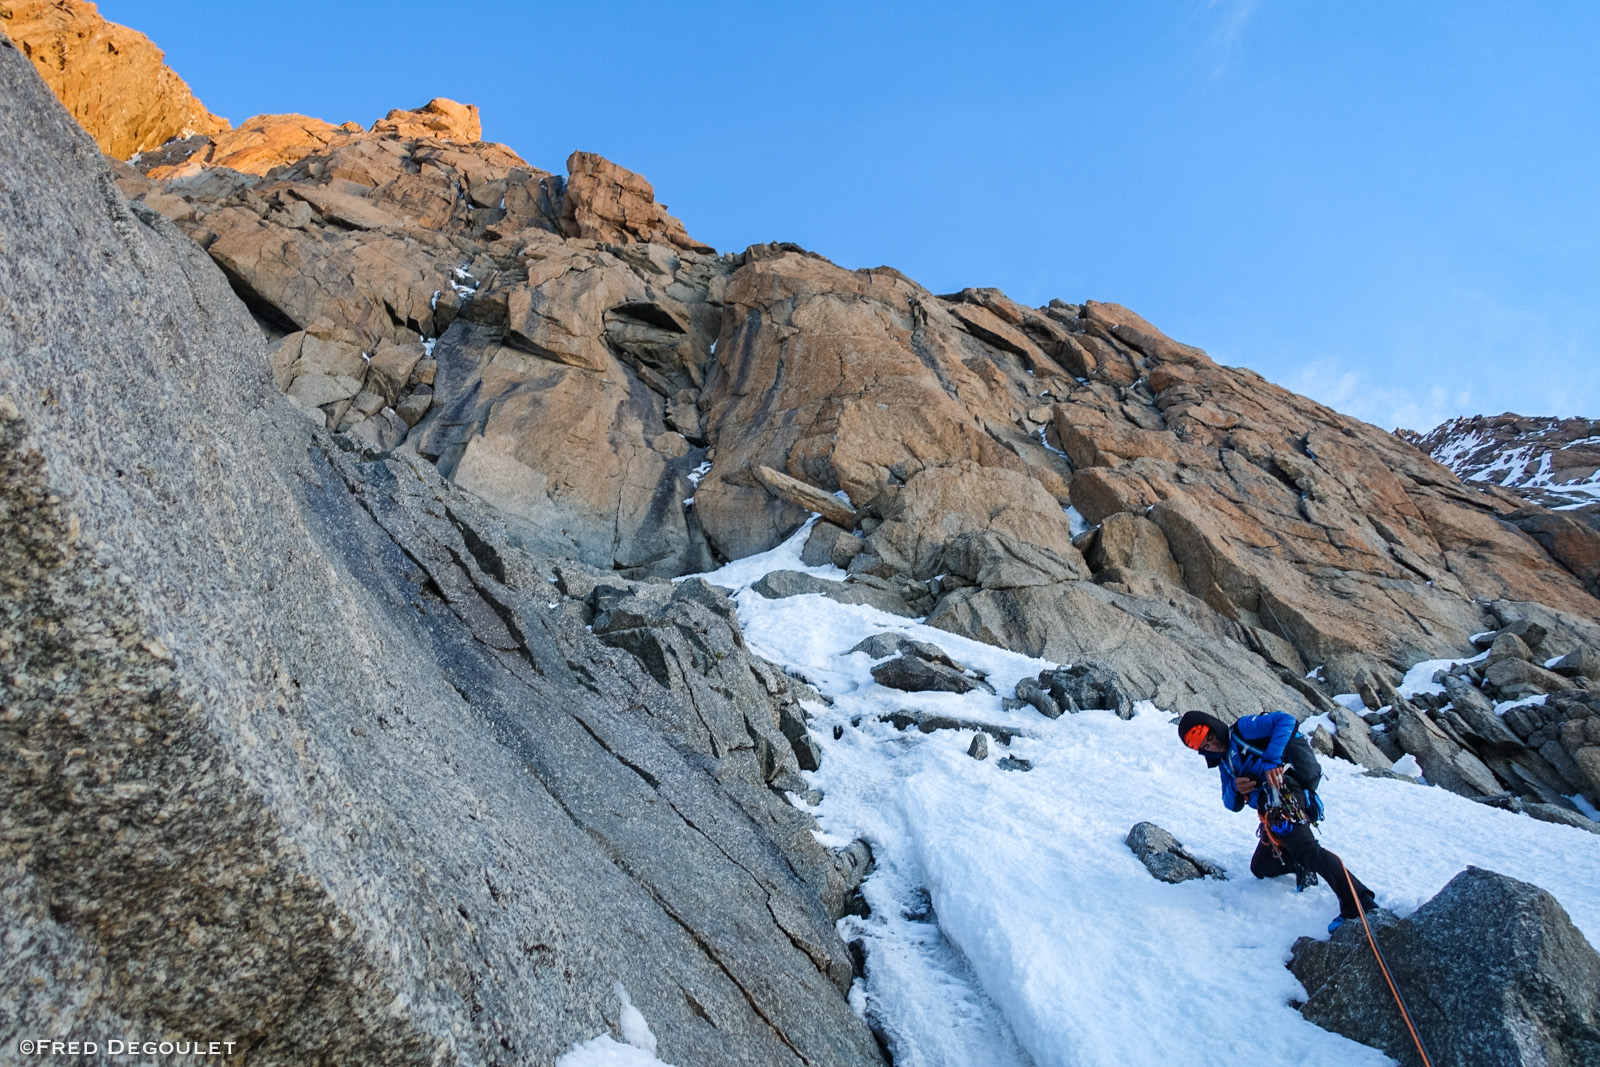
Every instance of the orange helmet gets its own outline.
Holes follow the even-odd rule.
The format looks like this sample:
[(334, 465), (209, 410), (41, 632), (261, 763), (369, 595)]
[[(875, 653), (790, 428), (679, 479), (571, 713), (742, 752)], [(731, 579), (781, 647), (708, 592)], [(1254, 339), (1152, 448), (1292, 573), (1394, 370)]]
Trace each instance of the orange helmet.
[(1194, 750), (1198, 751), (1206, 740), (1210, 733), (1210, 727), (1204, 724), (1196, 724), (1183, 733), (1182, 738), (1185, 745)]

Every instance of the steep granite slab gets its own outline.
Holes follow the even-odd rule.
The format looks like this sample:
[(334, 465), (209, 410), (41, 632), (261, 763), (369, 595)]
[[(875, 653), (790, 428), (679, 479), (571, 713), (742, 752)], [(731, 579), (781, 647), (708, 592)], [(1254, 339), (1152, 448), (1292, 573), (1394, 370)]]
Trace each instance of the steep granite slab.
[(875, 1045), (838, 990), (849, 969), (818, 901), (738, 803), (618, 693), (643, 706), (670, 695), (568, 620), (533, 626), (532, 582), (548, 583), (511, 545), (468, 536), (472, 503), (409, 467), (411, 480), (467, 520), (395, 521), (392, 467), (343, 459), (274, 388), (258, 332), (211, 262), (152, 211), (129, 209), (97, 152), (10, 45), (0, 44), (0, 125), (8, 142), (0, 230), (10, 268), (0, 288), (4, 518), (2, 599), (4, 920), (9, 951), (0, 965), (0, 1039), (90, 1031), (230, 1037), (260, 1063), (547, 1063), (569, 1045), (617, 1025), (613, 981), (622, 980), (655, 1028), (669, 1062), (875, 1063)]

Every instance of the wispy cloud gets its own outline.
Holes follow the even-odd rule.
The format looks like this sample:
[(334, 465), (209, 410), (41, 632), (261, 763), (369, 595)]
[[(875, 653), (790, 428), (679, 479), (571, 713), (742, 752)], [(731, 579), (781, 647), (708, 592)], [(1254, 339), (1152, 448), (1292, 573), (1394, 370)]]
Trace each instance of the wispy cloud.
[(1219, 76), (1224, 71), (1240, 43), (1251, 20), (1261, 5), (1261, 0), (1205, 0), (1205, 18), (1211, 25), (1207, 43), (1207, 49), (1212, 60), (1212, 77)]
[(1288, 388), (1337, 410), (1388, 430), (1403, 428), (1424, 432), (1449, 419), (1462, 415), (1478, 413), (1471, 389), (1420, 383), (1414, 387), (1377, 385), (1365, 371), (1350, 369), (1332, 361), (1318, 361), (1306, 365), (1282, 384)]

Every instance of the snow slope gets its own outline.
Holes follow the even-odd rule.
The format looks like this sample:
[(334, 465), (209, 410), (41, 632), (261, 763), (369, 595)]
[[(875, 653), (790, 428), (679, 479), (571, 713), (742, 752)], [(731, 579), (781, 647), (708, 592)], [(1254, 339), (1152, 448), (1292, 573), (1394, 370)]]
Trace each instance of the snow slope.
[[(749, 648), (814, 684), (834, 704), (813, 706), (812, 732), (823, 751), (822, 769), (807, 776), (824, 797), (816, 811), (828, 845), (863, 837), (872, 844), (877, 867), (862, 888), (872, 915), (840, 921), (845, 938), (865, 940), (868, 967), (851, 1000), (886, 1031), (901, 1067), (1152, 1065), (1228, 1062), (1373, 1065), (1391, 1062), (1382, 1054), (1311, 1025), (1288, 1004), (1304, 992), (1283, 965), (1296, 936), (1322, 936), (1338, 905), (1326, 887), (1297, 895), (1289, 878), (1260, 882), (1248, 873), (1254, 819), (1222, 808), (1217, 776), (1178, 742), (1171, 720), (1178, 711), (1141, 703), (1133, 721), (1095, 710), (1050, 721), (1033, 711), (1005, 712), (997, 695), (904, 694), (875, 685), (865, 653), (844, 654), (863, 637), (890, 630), (937, 644), (963, 665), (985, 671), (1001, 695), (1048, 664), (873, 610), (812, 595), (769, 601), (746, 587), (769, 570), (788, 567), (842, 580), (837, 569), (800, 566), (804, 529), (783, 546), (705, 576), (734, 591)], [(1437, 788), (1361, 776), (1352, 764), (1326, 758), (1324, 839), (1376, 891), (1381, 905), (1408, 914), (1469, 863), (1533, 882), (1553, 891), (1591, 942), (1600, 939), (1600, 836), (1478, 805)], [(1170, 885), (1155, 882), (1122, 841), (1142, 819), (1161, 823), (1190, 849), (1228, 868), (1231, 878)], [(902, 732), (877, 717), (898, 709), (936, 711), (1022, 731), (1009, 748), (992, 742), (984, 762), (966, 755), (971, 731)], [(1003, 770), (996, 763), (1005, 754), (1032, 761), (1031, 771)]]

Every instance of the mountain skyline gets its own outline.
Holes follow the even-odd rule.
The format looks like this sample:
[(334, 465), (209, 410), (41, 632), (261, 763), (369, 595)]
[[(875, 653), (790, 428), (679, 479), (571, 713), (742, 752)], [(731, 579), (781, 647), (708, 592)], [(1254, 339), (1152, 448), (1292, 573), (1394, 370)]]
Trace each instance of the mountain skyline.
[[(987, 284), (1035, 306), (1052, 298), (1117, 300), (1212, 354), (1370, 422), (1422, 431), (1456, 415), (1596, 415), (1600, 385), (1587, 370), (1600, 336), (1593, 296), (1600, 288), (1600, 214), (1583, 191), (1595, 166), (1600, 94), (1589, 52), (1600, 18), (1590, 11), (1499, 13), (1486, 4), (1392, 10), (1368, 3), (1325, 13), (1252, 3), (1133, 5), (1114, 11), (1013, 4), (974, 22), (953, 7), (820, 6), (783, 14), (701, 4), (688, 13), (620, 3), (576, 12), (498, 10), (470, 48), (420, 53), (416, 30), (437, 17), (419, 5), (285, 3), (272, 23), (183, 0), (109, 1), (102, 13), (150, 35), (209, 108), (234, 120), (275, 110), (363, 122), (440, 95), (480, 105), (487, 137), (554, 171), (572, 149), (593, 150), (646, 176), (689, 229), (725, 252), (766, 240), (792, 240), (849, 268), (892, 264), (937, 292)], [(303, 47), (306, 24), (339, 51)]]

